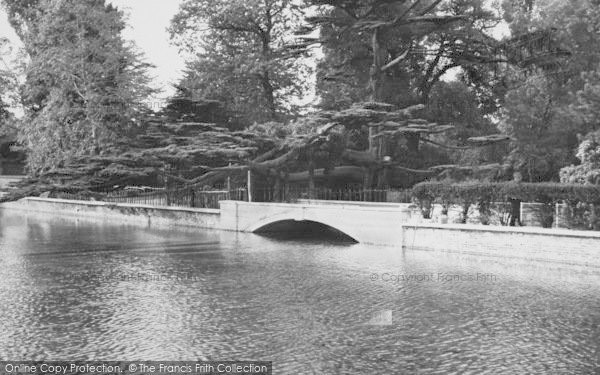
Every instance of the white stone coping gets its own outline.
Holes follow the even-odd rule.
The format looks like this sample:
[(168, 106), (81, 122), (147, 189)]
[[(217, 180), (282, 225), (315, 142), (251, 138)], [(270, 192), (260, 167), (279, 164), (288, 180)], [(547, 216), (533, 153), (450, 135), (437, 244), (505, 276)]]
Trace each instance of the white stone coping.
[(234, 204), (259, 207), (263, 206), (283, 208), (292, 208), (296, 209), (307, 208), (313, 208), (334, 210), (334, 209), (367, 211), (390, 212), (410, 212), (411, 208), (396, 205), (372, 206), (366, 205), (352, 204), (355, 202), (349, 201), (340, 201), (342, 204), (317, 204), (316, 201), (309, 201), (313, 203), (282, 203), (260, 202), (232, 201), (219, 201), (223, 204)]
[(106, 207), (141, 208), (157, 210), (199, 213), (214, 214), (216, 215), (220, 214), (220, 209), (199, 208), (168, 206), (158, 206), (138, 204), (118, 203), (99, 201), (91, 201), (73, 200), (50, 198), (28, 197), (17, 202), (27, 201), (68, 204), (73, 205), (83, 206)]
[(382, 207), (409, 208), (412, 206), (417, 207), (417, 206), (411, 203), (384, 202), (353, 201), (339, 201), (327, 200), (305, 199), (298, 199), (298, 203), (305, 204), (316, 205), (314, 204), (323, 205), (348, 205), (364, 207)]
[(21, 175), (0, 175), (0, 179), (19, 180), (23, 179), (27, 176)]
[(588, 231), (552, 228), (526, 227), (497, 226), (493, 225), (454, 224), (422, 223), (414, 224), (406, 223), (401, 226), (407, 229), (417, 229), (421, 228), (432, 229), (439, 229), (459, 231), (507, 233), (541, 235), (565, 237), (592, 238), (600, 240), (600, 231)]

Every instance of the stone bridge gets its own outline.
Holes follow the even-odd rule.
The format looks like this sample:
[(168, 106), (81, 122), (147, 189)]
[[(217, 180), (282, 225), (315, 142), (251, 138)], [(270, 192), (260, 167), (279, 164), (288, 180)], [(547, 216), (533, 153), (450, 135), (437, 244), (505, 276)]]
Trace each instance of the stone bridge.
[(279, 228), (292, 228), (295, 222), (299, 225), (303, 223), (317, 223), (334, 229), (361, 243), (392, 245), (402, 246), (402, 225), (411, 221), (411, 217), (416, 216), (408, 204), (389, 203), (353, 202), (319, 201), (312, 200), (301, 200), (297, 203), (271, 203), (228, 201), (220, 201), (221, 219), (221, 229), (245, 232), (257, 232), (264, 231), (284, 223), (289, 224), (285, 226), (280, 225)]

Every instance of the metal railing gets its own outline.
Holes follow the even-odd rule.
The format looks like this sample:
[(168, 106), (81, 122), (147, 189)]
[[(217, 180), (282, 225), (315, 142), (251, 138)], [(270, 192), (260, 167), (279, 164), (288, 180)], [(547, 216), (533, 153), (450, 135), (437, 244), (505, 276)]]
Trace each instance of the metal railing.
[(331, 200), (340, 201), (385, 202), (410, 203), (412, 199), (410, 190), (378, 189), (344, 188), (340, 189), (324, 188), (316, 188), (311, 191), (307, 188), (297, 188), (293, 187), (276, 192), (273, 188), (254, 189), (252, 192), (252, 200), (259, 202), (294, 202), (300, 199)]
[[(107, 193), (100, 193), (93, 199), (106, 202), (139, 205), (205, 208), (219, 208), (219, 201), (226, 200), (248, 201), (248, 193), (246, 187), (213, 190), (194, 187), (167, 189), (153, 188), (149, 190), (145, 188), (135, 189), (131, 188)], [(277, 191), (273, 188), (256, 188), (251, 191), (253, 202), (295, 202), (302, 199), (367, 202), (386, 202), (411, 203), (411, 195), (410, 190), (378, 189), (344, 188), (337, 189), (320, 187), (310, 190), (306, 187), (290, 187)], [(58, 198), (78, 200), (88, 200), (92, 198), (70, 193), (59, 193)]]
[(207, 190), (192, 188), (183, 188), (185, 189), (156, 191), (146, 193), (136, 194), (126, 191), (116, 192), (107, 194), (103, 201), (118, 203), (136, 204), (158, 206), (188, 207), (197, 208), (219, 208), (219, 201), (226, 200), (247, 200), (246, 188), (241, 188), (229, 190)]
[[(148, 192), (143, 192), (132, 190), (121, 190), (99, 195), (94, 199), (105, 202), (139, 205), (203, 208), (219, 209), (219, 201), (226, 200), (238, 200), (242, 201), (247, 200), (247, 193), (245, 188), (240, 188), (229, 190), (209, 190), (194, 188), (189, 188), (170, 190), (161, 189)], [(57, 197), (62, 199), (81, 200), (91, 200), (89, 196), (82, 196), (77, 194), (67, 193), (60, 193)]]

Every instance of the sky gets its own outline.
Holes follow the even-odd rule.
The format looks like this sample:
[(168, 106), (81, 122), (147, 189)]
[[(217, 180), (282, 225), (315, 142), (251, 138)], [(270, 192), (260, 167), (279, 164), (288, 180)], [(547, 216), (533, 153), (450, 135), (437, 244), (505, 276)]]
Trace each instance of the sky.
[(145, 54), (148, 62), (156, 66), (150, 73), (155, 79), (154, 86), (164, 91), (157, 96), (164, 99), (174, 92), (171, 85), (177, 82), (185, 65), (184, 58), (178, 54), (178, 49), (170, 44), (167, 29), (173, 16), (177, 13), (181, 0), (108, 0), (128, 15), (128, 27), (124, 34), (125, 39), (134, 41), (141, 52)]

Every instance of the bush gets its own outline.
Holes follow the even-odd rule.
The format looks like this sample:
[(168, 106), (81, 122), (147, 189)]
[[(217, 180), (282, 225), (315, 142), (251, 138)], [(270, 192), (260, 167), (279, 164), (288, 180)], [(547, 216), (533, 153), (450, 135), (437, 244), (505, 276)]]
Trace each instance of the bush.
[(541, 203), (538, 207), (534, 209), (534, 215), (541, 225), (545, 228), (551, 228), (554, 222), (554, 218), (555, 206), (550, 203)]
[(567, 203), (560, 207), (561, 219), (560, 226), (572, 229), (587, 229), (600, 230), (600, 217), (598, 217), (600, 206), (592, 204), (582, 203), (570, 204), (572, 203)]
[[(543, 203), (545, 207), (553, 208), (556, 203), (565, 202), (571, 207), (584, 206), (590, 206), (594, 207), (600, 205), (600, 186), (596, 185), (567, 184), (555, 183), (523, 183), (511, 182), (497, 183), (479, 182), (461, 183), (455, 184), (439, 182), (424, 182), (414, 186), (411, 192), (423, 211), (433, 203), (439, 203), (446, 208), (454, 204), (463, 206), (463, 222), (466, 222), (466, 214), (471, 204), (476, 204), (483, 224), (488, 224), (491, 212), (490, 208), (492, 202), (505, 202), (512, 198), (525, 202), (532, 202)], [(589, 228), (598, 227), (596, 215), (587, 213), (576, 220), (585, 220), (585, 226)], [(551, 224), (552, 217), (545, 217), (545, 225)]]

